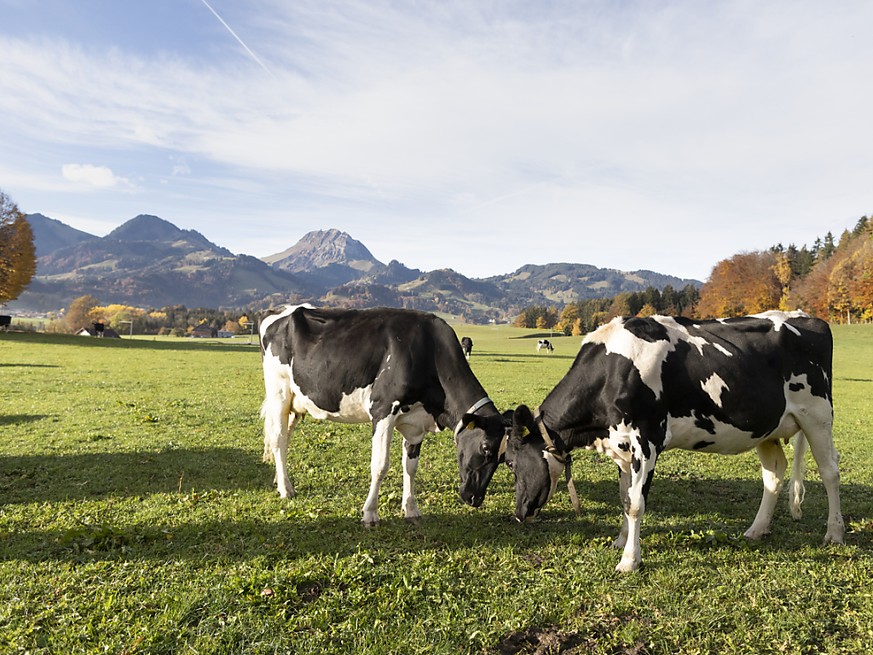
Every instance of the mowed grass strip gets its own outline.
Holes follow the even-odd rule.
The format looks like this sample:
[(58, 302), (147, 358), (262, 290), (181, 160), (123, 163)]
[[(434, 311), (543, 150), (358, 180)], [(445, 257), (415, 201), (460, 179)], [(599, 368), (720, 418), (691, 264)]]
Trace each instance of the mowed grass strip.
[[(382, 488), (380, 528), (366, 531), (358, 523), (369, 480), (369, 428), (306, 420), (294, 435), (288, 461), (299, 496), (281, 501), (272, 487), (273, 467), (262, 462), (260, 357), (246, 339), (217, 342), (139, 339), (118, 341), (10, 333), (0, 337), (0, 653), (668, 653), (854, 653), (873, 643), (873, 428), (873, 326), (837, 326), (834, 377), (837, 446), (842, 455), (843, 508), (848, 530), (845, 546), (819, 546), (825, 531), (826, 498), (810, 458), (803, 520), (791, 520), (783, 493), (769, 538), (749, 544), (741, 536), (754, 517), (762, 490), (756, 454), (733, 457), (667, 452), (659, 462), (643, 527), (644, 569), (632, 576), (613, 573), (620, 554), (610, 547), (621, 521), (614, 465), (593, 453), (580, 453), (573, 461), (584, 514), (574, 517), (563, 483), (536, 525), (520, 526), (512, 519), (513, 491), (510, 471), (499, 469), (482, 509), (465, 508), (457, 497), (458, 472), (450, 433), (427, 437), (418, 476), (418, 496), (424, 519), (418, 527), (404, 523), (400, 509), (399, 438), (393, 444), (391, 473)], [(569, 368), (582, 339), (555, 336), (555, 353), (535, 353), (537, 332), (497, 327), (458, 326), (458, 334), (474, 338), (472, 367), (501, 409), (539, 402)]]

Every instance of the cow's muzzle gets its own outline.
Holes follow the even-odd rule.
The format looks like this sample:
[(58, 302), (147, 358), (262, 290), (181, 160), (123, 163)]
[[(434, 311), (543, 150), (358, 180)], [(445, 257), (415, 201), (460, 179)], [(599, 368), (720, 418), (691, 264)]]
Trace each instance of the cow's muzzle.
[(484, 501), (484, 495), (478, 495), (465, 491), (461, 491), (459, 495), (464, 503), (476, 508), (480, 507)]

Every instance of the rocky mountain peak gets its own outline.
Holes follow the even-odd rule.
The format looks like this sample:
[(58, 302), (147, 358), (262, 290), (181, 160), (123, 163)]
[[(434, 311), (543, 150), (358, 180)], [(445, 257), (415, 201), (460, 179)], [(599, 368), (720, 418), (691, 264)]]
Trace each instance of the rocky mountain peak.
[(306, 234), (293, 246), (282, 252), (262, 258), (264, 261), (278, 268), (292, 272), (307, 272), (333, 265), (349, 266), (360, 271), (366, 271), (381, 264), (364, 245), (345, 232), (332, 228), (327, 230), (312, 231)]

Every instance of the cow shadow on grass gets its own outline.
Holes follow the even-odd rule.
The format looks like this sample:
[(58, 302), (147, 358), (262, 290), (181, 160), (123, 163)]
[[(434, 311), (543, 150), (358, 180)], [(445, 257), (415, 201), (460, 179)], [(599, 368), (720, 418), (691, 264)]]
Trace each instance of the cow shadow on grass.
[[(0, 505), (18, 503), (46, 503), (82, 500), (98, 500), (110, 497), (134, 497), (185, 490), (236, 490), (253, 486), (263, 478), (264, 471), (259, 458), (250, 450), (231, 448), (192, 449), (169, 448), (159, 451), (140, 451), (105, 453), (82, 453), (66, 455), (0, 456)], [(8, 418), (21, 420), (22, 416), (0, 417), (0, 425)], [(42, 417), (34, 416), (22, 420), (37, 420)]]
[[(74, 346), (80, 348), (140, 349), (153, 350), (213, 350), (217, 352), (244, 352), (259, 353), (259, 346), (256, 338), (250, 339), (182, 339), (176, 340), (152, 339), (148, 337), (124, 338), (107, 338), (85, 337), (72, 335), (37, 333), (17, 333), (1, 340), (11, 342), (18, 341), (36, 344)], [(29, 364), (27, 366), (47, 366), (42, 364)], [(25, 366), (24, 364), (13, 364), (13, 366)]]
[[(511, 548), (535, 552), (554, 544), (610, 544), (619, 527), (621, 518), (616, 481), (577, 482), (586, 507), (579, 518), (572, 513), (563, 488), (534, 525), (520, 525), (512, 517), (511, 482), (497, 479), (483, 509), (466, 508), (458, 499), (455, 509), (430, 511), (424, 502), (421, 523), (412, 526), (397, 515), (397, 499), (382, 502), (383, 523), (376, 529), (363, 529), (356, 509), (345, 515), (326, 515), (306, 498), (309, 481), (297, 480), (302, 496), (288, 502), (278, 498), (265, 477), (266, 468), (254, 453), (240, 449), (219, 449), (42, 457), (0, 457), (0, 498), (3, 504), (40, 503), (126, 497), (145, 500), (153, 494), (169, 494), (166, 500), (151, 501), (160, 515), (150, 519), (99, 508), (72, 522), (67, 515), (58, 527), (0, 528), (0, 561), (190, 560), (213, 561), (287, 560), (317, 556), (351, 557), (366, 551), (384, 557), (427, 551), (459, 551), (479, 548)], [(741, 536), (754, 517), (762, 490), (759, 481), (732, 479), (691, 480), (661, 480), (654, 484), (642, 532), (644, 549), (755, 548), (778, 552), (792, 552), (821, 543), (828, 509), (822, 483), (808, 480), (803, 520), (796, 522), (789, 517), (786, 494), (781, 495), (770, 537), (748, 546)], [(873, 490), (863, 485), (846, 484), (842, 486), (844, 512), (869, 517), (873, 506)], [(873, 546), (873, 525), (867, 518), (863, 528), (847, 535), (847, 542), (866, 548)], [(65, 514), (77, 511), (63, 502)], [(362, 486), (358, 499), (362, 502), (367, 490)]]
[(39, 421), (49, 417), (46, 415), (20, 414), (4, 415), (0, 414), (0, 426), (8, 426)]

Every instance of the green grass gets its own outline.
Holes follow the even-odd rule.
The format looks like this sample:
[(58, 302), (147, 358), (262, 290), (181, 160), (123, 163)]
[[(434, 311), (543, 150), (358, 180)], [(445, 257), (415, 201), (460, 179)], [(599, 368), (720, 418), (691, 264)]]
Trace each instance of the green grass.
[[(843, 509), (848, 529), (845, 546), (819, 546), (825, 532), (826, 500), (813, 464), (809, 468), (803, 520), (791, 520), (783, 494), (770, 537), (751, 545), (741, 538), (761, 500), (760, 472), (755, 453), (732, 458), (670, 451), (659, 462), (643, 527), (643, 570), (629, 576), (612, 572), (621, 554), (609, 546), (621, 522), (614, 466), (595, 454), (581, 452), (573, 464), (584, 512), (576, 519), (563, 484), (535, 526), (514, 523), (512, 478), (505, 468), (498, 470), (482, 509), (465, 508), (457, 498), (458, 473), (449, 432), (426, 438), (418, 479), (418, 499), (424, 518), (418, 528), (404, 523), (400, 509), (399, 439), (393, 444), (391, 473), (382, 488), (380, 528), (366, 531), (358, 523), (369, 480), (369, 428), (308, 421), (295, 433), (289, 463), (299, 496), (283, 502), (272, 488), (273, 466), (261, 463), (262, 439), (258, 411), (263, 394), (258, 351), (243, 340), (208, 342), (165, 339), (108, 340), (12, 333), (0, 336), (0, 653), (637, 653), (856, 653), (873, 643), (873, 326), (835, 327), (836, 443), (842, 454)], [(555, 337), (555, 354), (535, 354), (535, 331), (464, 326), (457, 330), (474, 338), (473, 368), (501, 409), (540, 401), (573, 362), (581, 338)]]

